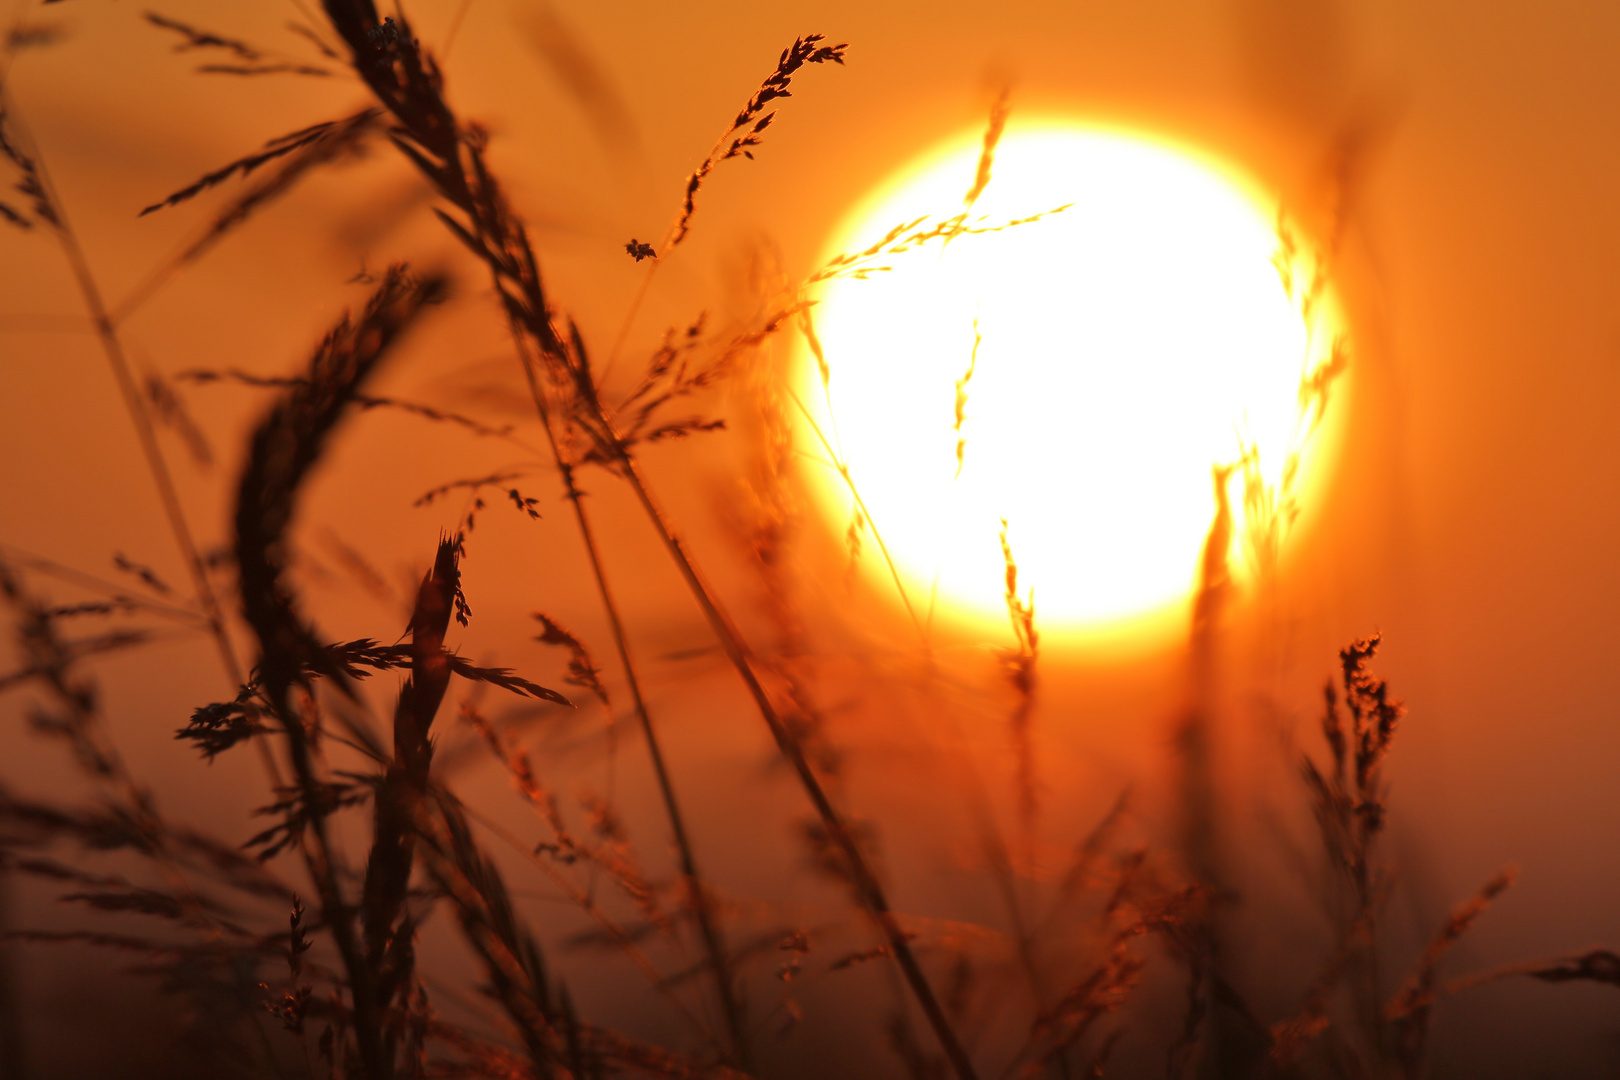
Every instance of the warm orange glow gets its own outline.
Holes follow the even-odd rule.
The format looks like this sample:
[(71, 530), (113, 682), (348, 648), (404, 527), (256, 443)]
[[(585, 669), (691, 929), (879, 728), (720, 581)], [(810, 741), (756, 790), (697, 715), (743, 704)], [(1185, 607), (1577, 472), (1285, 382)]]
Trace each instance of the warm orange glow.
[[(1028, 224), (933, 241), (873, 262), (889, 270), (829, 281), (813, 312), (831, 374), (828, 394), (809, 359), (798, 387), (802, 401), (835, 451), (808, 430), (805, 450), (824, 459), (841, 454), (920, 614), (934, 602), (940, 617), (1006, 619), (1000, 529), (1005, 518), (1023, 589), (1031, 586), (1045, 629), (1116, 632), (1128, 621), (1170, 614), (1186, 603), (1216, 507), (1211, 469), (1256, 447), (1261, 477), (1276, 492), (1291, 454), (1302, 466), (1289, 485), (1297, 496), (1310, 486), (1301, 455), (1310, 416), (1301, 417), (1301, 382), (1327, 355), (1329, 334), (1306, 327), (1299, 276), (1286, 288), (1279, 269), (1278, 215), (1237, 178), (1180, 149), (1121, 133), (1050, 124), (1010, 128), (995, 154), (992, 181), (971, 207), (967, 224), (993, 225), (1069, 204), (1067, 210)], [(970, 134), (892, 178), (847, 218), (830, 245), (833, 252), (864, 250), (898, 223), (959, 214), (978, 167), (981, 141)], [(852, 497), (835, 469), (828, 468), (820, 487), (828, 513), (847, 523)], [(1233, 567), (1242, 568), (1243, 481), (1235, 474), (1229, 486), (1235, 519)]]

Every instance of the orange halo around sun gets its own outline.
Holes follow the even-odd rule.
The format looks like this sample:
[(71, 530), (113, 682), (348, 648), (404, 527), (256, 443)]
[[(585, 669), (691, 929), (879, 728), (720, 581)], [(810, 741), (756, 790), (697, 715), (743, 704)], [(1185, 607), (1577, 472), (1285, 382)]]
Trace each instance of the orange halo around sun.
[[(866, 277), (834, 276), (815, 294), (814, 323), (831, 376), (824, 390), (818, 365), (807, 354), (795, 390), (809, 417), (800, 446), (829, 465), (845, 462), (919, 617), (973, 623), (1007, 618), (1001, 520), (1019, 567), (1020, 591), (1032, 587), (1043, 630), (1118, 633), (1130, 624), (1163, 623), (1186, 607), (1217, 505), (1212, 470), (1252, 452), (1271, 494), (1305, 496), (1321, 474), (1321, 432), (1307, 456), (1313, 406), (1302, 405), (1301, 381), (1326, 361), (1332, 335), (1323, 303), (1308, 327), (1300, 267), (1285, 287), (1275, 211), (1238, 177), (1177, 147), (1118, 132), (1047, 122), (1009, 129), (996, 149), (990, 182), (969, 208), (964, 201), (979, 166), (980, 140), (961, 138), (900, 172), (854, 210), (833, 236), (831, 252), (866, 250), (898, 225), (929, 216), (920, 229), (967, 210), (966, 224), (986, 229), (871, 257)], [(835, 468), (825, 468), (815, 488), (826, 512), (844, 524), (853, 514), (850, 490)], [(1227, 485), (1234, 514), (1232, 566), (1241, 575), (1247, 566), (1241, 469)], [(995, 227), (1060, 207), (1036, 222)]]

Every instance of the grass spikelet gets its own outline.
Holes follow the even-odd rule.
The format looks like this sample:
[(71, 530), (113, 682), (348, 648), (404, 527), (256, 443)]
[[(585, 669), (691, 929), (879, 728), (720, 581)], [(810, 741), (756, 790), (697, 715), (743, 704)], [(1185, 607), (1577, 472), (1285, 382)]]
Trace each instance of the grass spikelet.
[(600, 668), (595, 664), (583, 643), (554, 619), (547, 615), (537, 612), (532, 615), (542, 625), (542, 633), (534, 639), (543, 644), (562, 647), (568, 650), (569, 658), (565, 682), (588, 691), (600, 701), (605, 709), (611, 714), (611, 705), (607, 691), (600, 677)]
[(761, 144), (763, 134), (776, 117), (776, 110), (766, 110), (770, 102), (791, 96), (789, 88), (796, 73), (806, 64), (843, 63), (848, 44), (824, 45), (825, 35), (811, 34), (800, 38), (782, 52), (776, 67), (740, 110), (709, 154), (687, 180), (680, 214), (660, 247), (666, 255), (688, 235), (696, 208), (696, 197), (708, 176), (720, 162), (740, 156), (753, 159), (753, 149)]
[(9, 205), (0, 202), (0, 215), (13, 225), (26, 229), (31, 228), (37, 218), (60, 231), (61, 221), (54, 203), (46, 189), (38, 165), (33, 156), (26, 152), (9, 129), (4, 84), (0, 82), (0, 153), (11, 162), (18, 175), (12, 187), (26, 199), (33, 218)]
[(968, 390), (975, 373), (979, 350), (983, 340), (980, 332), (978, 319), (974, 318), (974, 342), (970, 354), (969, 363), (963, 375), (955, 381), (955, 394), (953, 428), (956, 435), (955, 455), (956, 461), (955, 479), (959, 479), (965, 462), (966, 439), (964, 428), (967, 417), (966, 409), (969, 397)]
[(142, 584), (154, 592), (165, 597), (172, 596), (174, 591), (170, 585), (165, 581), (149, 566), (134, 561), (120, 552), (115, 552), (112, 562), (115, 568), (138, 579)]
[(173, 386), (158, 373), (149, 371), (144, 381), (145, 394), (154, 418), (179, 436), (197, 465), (204, 467), (213, 465), (213, 452), (203, 432), (192, 417), (183, 400)]
[(860, 280), (893, 269), (885, 260), (931, 246), (937, 241), (942, 245), (962, 236), (991, 234), (1034, 223), (1069, 209), (1074, 204), (1063, 204), (1030, 215), (998, 221), (970, 217), (965, 211), (945, 218), (937, 218), (927, 215), (895, 225), (881, 238), (859, 251), (838, 254), (804, 280), (805, 286), (840, 278)]
[(440, 278), (412, 279), (402, 266), (392, 267), (357, 322), (345, 317), (328, 335), (310, 363), (307, 378), (291, 389), (258, 427), (239, 488), (236, 516), (236, 561), (241, 575), (245, 614), (259, 636), (266, 655), (264, 683), (274, 692), (282, 692), (301, 663), (304, 646), (295, 642), (308, 634), (298, 629), (279, 579), (285, 559), (285, 532), (291, 521), (297, 491), (358, 388), (371, 376), (400, 336), (432, 305), (444, 296), (444, 283)]
[[(332, 135), (340, 136), (340, 141), (326, 148), (342, 145), (341, 137), (361, 127), (376, 115), (368, 110), (349, 118), (318, 123), (269, 140), (263, 150), (240, 158), (203, 176), (193, 183), (142, 209), (140, 217), (180, 204), (236, 176), (246, 176), (265, 164), (317, 145)], [(242, 199), (216, 222), (205, 239), (197, 243), (210, 243), (255, 206), (289, 186), (291, 181), (312, 165), (328, 158), (330, 153), (308, 154), (296, 160), (297, 168), (283, 171), (272, 185), (267, 185), (252, 193), (252, 200)]]
[(982, 140), (981, 153), (977, 163), (974, 180), (963, 200), (964, 210), (970, 212), (990, 183), (996, 149), (1003, 133), (1010, 110), (1008, 91), (1004, 88), (998, 92), (992, 107)]

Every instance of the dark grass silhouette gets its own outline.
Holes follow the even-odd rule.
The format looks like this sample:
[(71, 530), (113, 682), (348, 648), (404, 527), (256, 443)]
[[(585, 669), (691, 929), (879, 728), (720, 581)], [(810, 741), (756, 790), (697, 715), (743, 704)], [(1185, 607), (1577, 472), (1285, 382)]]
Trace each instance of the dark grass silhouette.
[[(9, 943), (81, 942), (121, 954), (183, 998), (247, 1003), (223, 1035), (239, 1043), (238, 1069), (265, 1076), (718, 1077), (768, 1074), (759, 1050), (777, 1023), (799, 1019), (814, 983), (872, 964), (893, 977), (894, 1001), (865, 1018), (892, 1052), (888, 1069), (912, 1077), (1100, 1077), (1139, 1018), (1131, 1000), (1150, 978), (1181, 980), (1186, 1010), (1169, 1033), (1147, 1024), (1171, 1076), (1419, 1077), (1425, 1065), (1430, 1015), (1444, 992), (1440, 961), (1512, 879), (1505, 871), (1451, 915), (1397, 985), (1380, 973), (1380, 922), (1392, 879), (1378, 852), (1389, 809), (1382, 774), (1403, 710), (1370, 667), (1379, 639), (1351, 642), (1324, 697), (1325, 760), (1300, 763), (1320, 843), (1334, 939), (1294, 1013), (1270, 1020), (1253, 1010), (1227, 959), (1233, 947), (1204, 689), (1182, 727), (1186, 827), (1179, 841), (1154, 848), (1124, 838), (1132, 801), (1123, 795), (1049, 885), (1029, 880), (1041, 810), (1037, 744), (1040, 632), (1004, 523), (1005, 592), (1014, 645), (1001, 651), (1014, 771), (1010, 838), (984, 783), (966, 785), (1025, 995), (1012, 1003), (972, 949), (894, 907), (869, 823), (850, 809), (785, 572), (784, 403), (767, 378), (756, 390), (769, 453), (752, 483), (758, 512), (746, 536), (779, 641), (769, 648), (746, 639), (643, 474), (643, 447), (723, 429), (726, 419), (706, 413), (715, 386), (752, 377), (759, 344), (796, 326), (828, 379), (805, 288), (833, 276), (867, 277), (910, 249), (1037, 221), (1063, 207), (1000, 223), (970, 216), (992, 173), (1008, 100), (993, 108), (978, 172), (960, 211), (900, 224), (870, 248), (835, 258), (740, 331), (714, 340), (701, 321), (665, 339), (630, 392), (610, 396), (579, 328), (553, 305), (531, 238), (487, 161), (488, 133), (449, 107), (439, 66), (403, 16), (380, 17), (369, 0), (325, 0), (323, 23), (294, 27), (322, 60), (310, 63), (153, 13), (147, 19), (182, 51), (229, 57), (201, 74), (353, 76), (374, 103), (274, 140), (146, 207), (147, 214), (230, 190), (199, 232), (116, 305), (105, 304), (48, 174), (0, 89), (0, 142), (16, 196), (0, 204), (8, 227), (47, 230), (60, 242), (136, 429), (192, 582), (192, 596), (119, 553), (116, 584), (7, 548), (0, 550), (0, 594), (12, 615), (17, 668), (0, 674), (0, 690), (23, 692), (31, 730), (62, 745), (99, 794), (92, 802), (59, 805), (0, 793), (0, 871), (59, 884), (62, 902), (87, 909), (79, 930), (6, 930)], [(231, 370), (184, 372), (176, 382), (241, 382), (270, 394), (237, 479), (229, 553), (206, 555), (181, 511), (155, 429), (173, 427), (200, 458), (209, 451), (174, 387), (153, 376), (143, 389), (127, 359), (120, 325), (175, 274), (313, 171), (386, 139), (435, 190), (435, 215), (484, 269), (519, 357), (536, 419), (610, 631), (614, 672), (558, 620), (537, 612), (538, 640), (566, 653), (566, 695), (505, 668), (475, 666), (447, 645), (452, 623), (472, 618), (459, 567), (486, 491), (533, 519), (540, 504), (508, 471), (427, 486), (420, 502), (465, 497), (458, 529), (437, 539), (400, 640), (327, 641), (307, 616), (288, 570), (301, 492), (346, 417), (382, 407), (533, 449), (514, 427), (369, 392), (380, 369), (451, 290), (447, 274), (388, 267), (360, 313), (339, 318), (297, 374), (269, 379)], [(625, 485), (647, 518), (807, 802), (805, 852), (839, 884), (869, 929), (866, 939), (814, 927), (747, 927), (723, 888), (704, 875), (580, 481), (587, 470)], [(457, 679), (565, 710), (586, 704), (614, 717), (617, 678), (648, 756), (679, 873), (667, 883), (641, 865), (611, 801), (589, 801), (580, 824), (545, 778), (547, 763), (470, 697), (453, 725), (501, 764), (547, 837), (519, 850), (593, 925), (586, 937), (623, 955), (686, 1026), (686, 1042), (654, 1046), (581, 1017), (541, 944), (545, 937), (487, 846), (511, 837), (463, 802), (437, 759), (447, 740), (444, 700)], [(234, 696), (199, 708), (176, 734), (209, 760), (253, 743), (264, 765), (266, 826), (242, 849), (171, 819), (110, 740), (91, 667), (98, 656), (145, 646), (168, 626), (211, 635)], [(722, 161), (752, 158), (805, 66), (844, 62), (847, 47), (811, 33), (792, 42), (687, 181), (674, 222), (658, 246), (630, 239), (625, 255), (648, 265), (640, 288), (691, 231), (704, 181)], [(1261, 489), (1249, 455), (1215, 470), (1221, 511), (1212, 524), (1191, 631), (1195, 684), (1207, 686), (1230, 584), (1227, 480), (1243, 469), (1246, 503), (1261, 508), (1268, 559), (1292, 504)], [(485, 1016), (479, 1024), (450, 1020), (417, 954), (422, 924), (443, 909), (478, 965)], [(1613, 953), (1599, 951), (1479, 975), (1620, 984)], [(406, 674), (387, 724), (369, 717), (359, 682), (380, 669)], [(816, 431), (857, 505), (851, 536), (883, 539), (831, 437)], [(104, 599), (60, 606), (38, 591), (39, 578), (67, 579)], [(973, 449), (961, 431), (972, 358), (957, 385), (957, 463)], [(239, 661), (226, 627), (238, 618), (255, 643), (251, 664)], [(9, 35), (10, 56), (52, 40), (21, 25)], [(111, 915), (142, 915), (155, 929), (140, 935), (110, 928)], [(6, 1075), (23, 1074), (15, 1031), (0, 1043)], [(894, 584), (926, 649), (928, 632), (890, 563)], [(0, 1010), (13, 1017), (18, 989), (0, 967)], [(1309, 398), (1315, 423), (1340, 353)], [(95, 868), (114, 852), (147, 876)], [(338, 840), (337, 819), (361, 825), (358, 846)], [(930, 666), (929, 700), (938, 704), (948, 686)], [(220, 565), (235, 569), (228, 602), (217, 585)]]

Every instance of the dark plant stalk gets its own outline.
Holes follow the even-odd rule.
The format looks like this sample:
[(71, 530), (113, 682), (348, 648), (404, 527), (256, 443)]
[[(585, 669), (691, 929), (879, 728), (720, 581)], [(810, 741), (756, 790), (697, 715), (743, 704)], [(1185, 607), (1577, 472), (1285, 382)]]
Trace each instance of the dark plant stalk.
[[(651, 988), (663, 997), (684, 1020), (707, 1041), (712, 1041), (713, 1035), (706, 1026), (675, 993), (628, 931), (606, 913), (590, 893), (560, 873), (552, 860), (537, 854), (533, 846), (520, 840), (499, 823), (469, 807), (463, 806), (460, 811), (470, 820), (512, 848), (514, 852), (539, 868), (568, 899), (582, 909), (621, 949), (639, 971), (646, 977)], [(531, 793), (525, 789), (522, 794), (534, 804)], [(485, 735), (487, 740), (494, 735), (491, 728)], [(508, 758), (507, 768), (512, 771), (512, 764)], [(537, 811), (544, 812), (536, 802)]]
[[(566, 357), (567, 348), (550, 322), (535, 261), (524, 236), (514, 252), (512, 223), (475, 140), (467, 140), (438, 92), (435, 72), (431, 76), (410, 41), (408, 27), (397, 45), (408, 75), (403, 85), (391, 83), (393, 63), (385, 71), (376, 58), (369, 67), (362, 58), (378, 49), (369, 36), (357, 41), (346, 22), (357, 12), (340, 11), (329, 1), (328, 12), (355, 51), (358, 70), (410, 136), (441, 162), (438, 167), (395, 139), (447, 199), (468, 215), (476, 235), (460, 234), (490, 266), (497, 292), (504, 297), (533, 399), (586, 550), (652, 762), (673, 834), (694, 917), (715, 979), (716, 991), (740, 1063), (747, 1060), (746, 1024), (732, 985), (725, 949), (665, 760), (637, 675), (622, 622), (607, 581), (598, 546), (575, 477), (575, 467), (561, 447), (535, 361), (523, 344), (527, 333), (547, 357)], [(504, 293), (505, 281), (521, 288), (524, 304)], [(464, 148), (471, 168), (470, 178), (461, 159)], [(371, 12), (370, 28), (382, 32)]]
[(397, 266), (388, 272), (357, 323), (345, 316), (317, 349), (305, 380), (276, 403), (255, 430), (238, 489), (234, 518), (236, 555), (244, 617), (260, 642), (259, 670), (264, 694), (283, 731), (312, 843), (304, 848), (306, 863), (320, 897), (323, 920), (340, 954), (351, 995), (354, 1030), (364, 1074), (373, 1080), (388, 1080), (393, 1074), (393, 1060), (387, 1052), (382, 1012), (378, 1005), (379, 980), (355, 933), (354, 912), (342, 893), (340, 869), (327, 827), (328, 797), (315, 767), (314, 732), (293, 699), (294, 688), (307, 687), (311, 670), (333, 674), (309, 628), (300, 617), (282, 579), (287, 537), (300, 487), (353, 398), (401, 334), (445, 294), (443, 279), (414, 280)]
[[(689, 900), (715, 980), (717, 995), (740, 1065), (750, 1069), (746, 1022), (742, 1006), (735, 994), (726, 950), (705, 885), (698, 869), (692, 845), (650, 713), (646, 705), (620, 614), (613, 598), (591, 522), (583, 502), (583, 493), (577, 485), (575, 467), (561, 452), (533, 359), (526, 350), (522, 350), (524, 372), (538, 413), (588, 557), (594, 579), (646, 744), (664, 808), (670, 823)], [(514, 325), (514, 336), (522, 349), (522, 331)]]
[[(394, 720), (394, 756), (376, 789), (373, 843), (370, 851), (361, 902), (367, 964), (375, 984), (375, 1007), (386, 1016), (396, 1000), (408, 994), (414, 975), (414, 921), (405, 906), (416, 853), (415, 809), (429, 787), (433, 745), (428, 735), (449, 683), (451, 671), (443, 643), (459, 586), (458, 549), (455, 539), (441, 539), (432, 569), (420, 587), (410, 622), (411, 675), (400, 689)], [(381, 1058), (390, 1065), (395, 1059), (396, 1033), (386, 1030)]]
[[(1033, 861), (1034, 765), (1028, 734), (1033, 705), (1032, 697), (1034, 624), (1033, 608), (1024, 606), (1016, 597), (1016, 571), (1004, 532), (1001, 540), (1010, 575), (1008, 596), (1009, 612), (1020, 647), (1003, 658), (1019, 696), (1012, 723), (1019, 768), (1020, 815), (1028, 861)], [(1045, 1007), (1046, 994), (1034, 953), (1034, 936), (1023, 911), (1007, 843), (1001, 834), (980, 779), (969, 763), (964, 762), (969, 792), (982, 831), (984, 849), (1013, 930), (1019, 961), (1039, 1009)], [(839, 448), (835, 446), (836, 426), (831, 440), (796, 392), (788, 395), (823, 448), (873, 534), (896, 591), (926, 651), (931, 649), (926, 625), (919, 620), (879, 526), (871, 514)], [(807, 310), (801, 317), (801, 330), (820, 368), (827, 407), (831, 413), (827, 360)], [(1000, 135), (994, 113), (986, 138), (987, 156)], [(980, 174), (987, 183), (989, 165), (981, 158)], [(976, 340), (973, 359), (976, 363), (978, 347)]]
[[(372, 0), (323, 0), (327, 14), (352, 51), (356, 70), (398, 122), (394, 142), (439, 192), (468, 218), (465, 225), (442, 213), (444, 224), (491, 269), (494, 286), (511, 323), (522, 328), (534, 343), (548, 375), (566, 395), (567, 418), (583, 427), (603, 457), (628, 483), (745, 684), (781, 753), (789, 762), (834, 844), (848, 863), (858, 899), (876, 921), (959, 1080), (976, 1080), (975, 1071), (843, 815), (836, 809), (795, 737), (788, 729), (753, 668), (748, 647), (657, 504), (601, 398), (577, 333), (566, 343), (555, 327), (527, 231), (510, 210), (483, 160), (484, 132), (462, 127), (442, 97), (442, 79), (434, 62), (418, 48), (408, 26), (380, 20)], [(531, 370), (531, 387), (540, 384)]]
[[(159, 495), (165, 517), (191, 577), (210, 634), (233, 692), (244, 683), (243, 671), (227, 632), (223, 611), (190, 528), (148, 410), (133, 375), (117, 329), (42, 158), (35, 153), (32, 162), (51, 212), (48, 221), (60, 244), (90, 316), (93, 331), (113, 373)], [(262, 766), (275, 787), (283, 784), (280, 771), (268, 746), (255, 739)], [(3, 86), (0, 86), (0, 103), (4, 102)]]
[(895, 917), (885, 893), (858, 846), (844, 818), (831, 801), (797, 739), (787, 727), (753, 668), (750, 650), (652, 496), (630, 452), (621, 446), (619, 458), (620, 473), (626, 478), (750, 694), (784, 757), (788, 760), (831, 839), (847, 861), (858, 897), (879, 925), (908, 984), (935, 1033), (959, 1080), (975, 1080), (976, 1072)]

